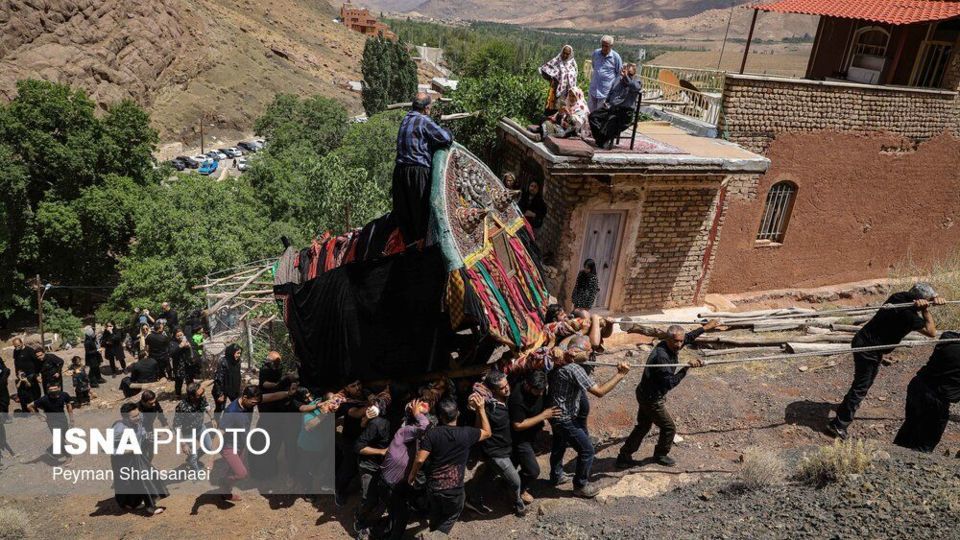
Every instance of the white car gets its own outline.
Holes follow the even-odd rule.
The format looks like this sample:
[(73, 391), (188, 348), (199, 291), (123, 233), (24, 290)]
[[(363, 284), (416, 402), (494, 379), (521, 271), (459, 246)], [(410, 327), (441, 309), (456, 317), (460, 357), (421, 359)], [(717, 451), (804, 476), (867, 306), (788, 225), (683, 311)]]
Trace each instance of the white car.
[(205, 162), (210, 160), (210, 157), (202, 154), (198, 154), (198, 155), (191, 156), (191, 159), (202, 165)]
[(236, 160), (236, 165), (238, 170), (242, 172), (248, 170), (250, 165), (248, 159), (241, 157)]
[(237, 158), (242, 156), (242, 152), (237, 148), (232, 147), (228, 148), (220, 149), (220, 152), (227, 155), (227, 157), (232, 158)]

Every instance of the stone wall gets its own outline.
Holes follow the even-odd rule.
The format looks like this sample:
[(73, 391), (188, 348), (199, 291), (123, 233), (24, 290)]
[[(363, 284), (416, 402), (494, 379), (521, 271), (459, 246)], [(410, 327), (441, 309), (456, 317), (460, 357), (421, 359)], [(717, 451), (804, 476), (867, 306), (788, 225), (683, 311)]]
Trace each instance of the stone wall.
[(836, 131), (852, 133), (891, 133), (918, 142), (940, 135), (945, 131), (960, 132), (960, 104), (955, 93), (897, 89), (852, 84), (782, 79), (728, 74), (723, 97), (723, 109), (719, 129), (724, 137), (753, 151), (765, 154), (771, 143), (780, 133), (795, 132)]

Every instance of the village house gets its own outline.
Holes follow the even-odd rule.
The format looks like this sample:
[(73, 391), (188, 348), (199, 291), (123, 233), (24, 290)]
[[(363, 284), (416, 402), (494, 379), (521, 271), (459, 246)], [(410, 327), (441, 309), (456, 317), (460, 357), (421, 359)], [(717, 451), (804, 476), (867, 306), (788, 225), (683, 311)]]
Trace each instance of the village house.
[(386, 39), (395, 40), (396, 36), (389, 28), (386, 24), (382, 23), (365, 8), (361, 8), (348, 3), (341, 6), (340, 15), (340, 21), (352, 30), (374, 38), (379, 35)]
[(662, 121), (640, 123), (637, 146), (631, 150), (625, 139), (612, 151), (598, 151), (566, 141), (543, 140), (507, 120), (499, 125), (504, 146), (502, 169), (515, 172), (522, 181), (542, 180), (549, 212), (538, 237), (547, 264), (551, 290), (568, 302), (577, 273), (586, 258), (596, 260), (602, 289), (596, 307), (613, 311), (642, 310), (700, 302), (707, 293), (727, 293), (834, 284), (888, 276), (893, 268), (906, 261), (924, 267), (957, 253), (960, 242), (960, 2), (901, 0), (894, 2), (854, 2), (835, 0), (783, 0), (754, 5), (754, 24), (763, 24), (763, 12), (800, 13), (821, 17), (804, 78), (790, 78), (752, 75), (747, 71), (749, 42), (740, 74), (645, 65), (640, 73), (644, 88), (644, 111)]

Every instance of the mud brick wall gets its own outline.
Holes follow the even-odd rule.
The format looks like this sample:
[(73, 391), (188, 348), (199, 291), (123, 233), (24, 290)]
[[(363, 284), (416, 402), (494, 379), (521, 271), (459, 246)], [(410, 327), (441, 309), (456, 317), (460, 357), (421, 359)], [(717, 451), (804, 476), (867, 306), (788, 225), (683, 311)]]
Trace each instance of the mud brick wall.
[(643, 204), (639, 227), (632, 254), (626, 254), (633, 259), (624, 284), (624, 310), (636, 310), (689, 304), (694, 302), (698, 283), (706, 276), (709, 263), (704, 258), (717, 203), (718, 185), (709, 187), (675, 186), (659, 180), (647, 189)]
[[(918, 142), (930, 139), (947, 131), (957, 133), (960, 129), (960, 102), (955, 94), (926, 92), (836, 84), (825, 84), (807, 81), (728, 75), (723, 97), (723, 109), (719, 129), (726, 138), (753, 151), (765, 154), (773, 140), (781, 133), (794, 132), (832, 131), (854, 133), (890, 133)], [(952, 69), (947, 78), (958, 77)], [(960, 62), (956, 54), (953, 63)]]

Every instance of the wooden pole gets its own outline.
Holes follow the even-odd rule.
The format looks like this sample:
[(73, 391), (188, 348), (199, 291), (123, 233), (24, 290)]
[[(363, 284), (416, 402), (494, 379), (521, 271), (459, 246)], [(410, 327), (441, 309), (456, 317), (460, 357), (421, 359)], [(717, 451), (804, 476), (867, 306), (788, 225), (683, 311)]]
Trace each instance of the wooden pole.
[(754, 9), (750, 27), (742, 61), (739, 72), (740, 74), (744, 73), (751, 44), (754, 33), (756, 23), (759, 10), (758, 9)]
[(37, 295), (38, 322), (41, 341), (40, 346), (42, 351), (46, 351), (45, 344), (45, 335), (43, 311), (42, 301), (44, 289), (40, 276), (38, 273), (35, 277), (35, 286)]

